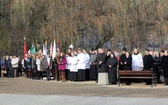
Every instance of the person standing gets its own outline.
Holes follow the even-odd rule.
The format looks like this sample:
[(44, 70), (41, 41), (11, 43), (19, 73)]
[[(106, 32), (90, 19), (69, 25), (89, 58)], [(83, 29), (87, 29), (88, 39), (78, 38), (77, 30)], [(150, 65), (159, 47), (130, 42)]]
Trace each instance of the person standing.
[(27, 78), (31, 78), (31, 75), (32, 65), (31, 61), (32, 62), (31, 56), (26, 54), (25, 56), (26, 56), (25, 60), (24, 61), (24, 66), (26, 69), (26, 76)]
[(166, 49), (164, 52), (164, 54), (161, 59), (161, 66), (163, 71), (163, 75), (165, 79), (165, 83), (167, 83), (164, 85), (168, 85), (168, 54)]
[(126, 57), (127, 48), (126, 50), (125, 46), (122, 51), (122, 55), (120, 56), (119, 63), (119, 70), (124, 70), (124, 61)]
[(15, 56), (13, 56), (11, 60), (11, 62), (13, 69), (13, 77), (15, 77), (13, 78), (18, 77), (18, 67), (19, 59)]
[(41, 64), (41, 60), (39, 55), (36, 55), (36, 64), (37, 68), (36, 75), (37, 79), (41, 79), (41, 70), (40, 66)]
[(158, 51), (154, 52), (154, 70), (156, 74), (157, 83), (161, 83), (160, 79), (161, 71), (161, 58)]
[(32, 74), (32, 79), (35, 79), (36, 77), (36, 59), (34, 54), (32, 54), (32, 63), (31, 61), (32, 65), (31, 63), (32, 67), (32, 71), (31, 76)]
[(90, 58), (89, 54), (87, 53), (86, 49), (83, 49), (83, 52), (85, 60), (85, 72), (86, 80), (90, 80), (89, 76), (90, 66), (89, 62)]
[(109, 83), (112, 84), (116, 84), (117, 82), (117, 67), (118, 61), (114, 54), (112, 53), (111, 52), (110, 57), (107, 61), (108, 71), (108, 75)]
[(126, 70), (132, 70), (132, 58), (129, 52), (126, 52), (126, 56), (124, 60), (123, 61), (123, 69)]
[(75, 51), (72, 51), (71, 54), (70, 61), (69, 59), (70, 69), (70, 79), (69, 77), (70, 81), (77, 81), (78, 80), (77, 75), (78, 74), (77, 63), (78, 63), (77, 58), (75, 55)]
[(135, 71), (139, 71), (143, 70), (144, 65), (143, 64), (143, 60), (142, 53), (141, 55), (136, 47), (134, 50), (134, 52), (132, 56), (132, 70)]
[(58, 62), (59, 78), (60, 76), (63, 83), (64, 82), (66, 81), (65, 74), (66, 67), (67, 61), (65, 55), (62, 53), (60, 53), (60, 56)]
[(1, 77), (4, 77), (4, 74), (8, 74), (7, 73), (5, 62), (5, 56), (3, 56), (3, 58), (1, 60)]
[[(129, 52), (126, 52), (126, 56), (124, 60), (122, 61), (124, 61), (123, 64), (123, 69), (126, 70), (132, 70), (132, 58)], [(131, 85), (132, 80), (129, 80), (129, 79), (125, 81), (126, 83), (126, 85)]]
[(78, 73), (78, 80), (81, 81), (85, 81), (86, 80), (85, 69), (86, 68), (85, 57), (81, 50), (81, 48), (78, 48), (78, 52), (77, 57), (78, 61), (77, 65)]
[(18, 63), (18, 75), (21, 76), (22, 76), (22, 61), (20, 57), (18, 57), (19, 62)]
[(97, 55), (94, 49), (92, 48), (90, 51), (90, 70), (89, 75), (91, 80), (96, 80), (97, 82), (97, 76), (98, 78), (97, 71), (97, 65), (96, 61)]
[(105, 53), (103, 48), (99, 48), (98, 51), (96, 62), (97, 62), (98, 74), (98, 83), (101, 84), (108, 84), (108, 73), (106, 72), (108, 72), (107, 68), (106, 59), (107, 55)]
[[(153, 70), (153, 64), (154, 62), (153, 61), (153, 57), (154, 56), (150, 55), (150, 51), (147, 49), (146, 48), (145, 54), (143, 58), (144, 70)], [(152, 80), (145, 80), (146, 84), (150, 85), (152, 82)]]
[(153, 56), (149, 54), (151, 53), (148, 52), (151, 52), (147, 49), (146, 48), (145, 55), (143, 58), (144, 71), (145, 70), (153, 70), (153, 62), (154, 64), (153, 60)]
[(11, 60), (8, 55), (7, 57), (6, 55), (5, 64), (6, 68), (8, 77), (10, 78), (13, 77), (13, 68), (12, 67)]
[(66, 79), (68, 82), (70, 75), (70, 58), (72, 57), (70, 57), (72, 50), (71, 52), (66, 54), (66, 59), (67, 61), (65, 74)]
[(58, 70), (58, 64), (57, 59), (58, 58), (54, 57), (55, 58), (51, 57), (52, 59), (52, 75), (54, 79), (55, 80), (59, 81)]
[(46, 74), (48, 66), (47, 61), (47, 59), (45, 55), (42, 55), (41, 60), (40, 67), (41, 65), (40, 69), (41, 67), (42, 80), (44, 76), (48, 76)]
[(50, 54), (48, 54), (47, 57), (47, 71), (46, 69), (47, 78), (48, 82), (51, 78), (51, 70), (52, 62)]

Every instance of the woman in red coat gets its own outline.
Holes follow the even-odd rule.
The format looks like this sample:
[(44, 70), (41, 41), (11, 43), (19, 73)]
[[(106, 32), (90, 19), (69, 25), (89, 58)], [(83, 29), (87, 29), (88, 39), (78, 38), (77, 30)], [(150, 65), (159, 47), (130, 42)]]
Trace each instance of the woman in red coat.
[(67, 81), (65, 79), (65, 73), (67, 61), (63, 53), (61, 53), (58, 61), (58, 64), (59, 76), (61, 78), (62, 82), (63, 82)]

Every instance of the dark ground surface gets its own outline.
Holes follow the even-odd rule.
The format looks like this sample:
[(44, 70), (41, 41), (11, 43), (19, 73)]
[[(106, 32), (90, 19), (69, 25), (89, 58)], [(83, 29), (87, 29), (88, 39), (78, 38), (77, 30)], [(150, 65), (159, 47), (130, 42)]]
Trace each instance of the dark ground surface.
[(79, 96), (93, 96), (112, 97), (141, 97), (164, 98), (168, 97), (168, 86), (164, 86), (163, 84), (160, 84), (153, 88), (151, 88), (151, 87), (141, 83), (139, 84), (134, 84), (130, 86), (122, 86), (118, 87), (117, 85), (99, 85), (92, 81), (82, 82), (67, 82), (63, 83), (59, 81), (53, 81), (37, 80), (33, 80), (22, 77), (18, 78), (0, 78), (0, 93), (15, 94), (21, 94), (40, 95), (60, 95)]

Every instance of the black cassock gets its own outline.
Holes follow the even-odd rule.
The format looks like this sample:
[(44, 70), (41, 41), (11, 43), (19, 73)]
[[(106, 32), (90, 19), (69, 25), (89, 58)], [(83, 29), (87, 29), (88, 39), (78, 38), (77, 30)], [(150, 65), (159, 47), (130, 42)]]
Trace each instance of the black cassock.
[(154, 57), (154, 70), (156, 73), (157, 82), (160, 82), (161, 68), (161, 57)]
[(163, 72), (163, 76), (168, 77), (168, 56), (162, 56), (161, 61), (162, 68)]
[(127, 63), (123, 65), (123, 69), (126, 70), (132, 70), (132, 57), (128, 56), (130, 57), (123, 59), (125, 60), (123, 61)]
[[(117, 66), (118, 62), (117, 58), (110, 58), (107, 60), (108, 72), (109, 83), (113, 83), (116, 84), (117, 82)], [(111, 67), (108, 66), (111, 65)]]
[[(107, 57), (105, 53), (99, 53), (98, 52), (96, 61), (97, 63), (97, 67), (98, 73), (105, 72), (107, 72), (106, 57)], [(100, 60), (102, 63), (103, 64), (99, 64)]]
[(154, 67), (153, 66), (154, 61), (152, 56), (150, 55), (146, 55), (143, 57), (144, 69), (145, 70), (149, 70)]
[[(119, 60), (119, 70), (124, 70), (124, 65), (121, 65), (124, 64), (124, 61), (126, 57), (126, 54), (123, 54), (120, 56), (120, 60)], [(122, 64), (121, 63), (122, 63)]]

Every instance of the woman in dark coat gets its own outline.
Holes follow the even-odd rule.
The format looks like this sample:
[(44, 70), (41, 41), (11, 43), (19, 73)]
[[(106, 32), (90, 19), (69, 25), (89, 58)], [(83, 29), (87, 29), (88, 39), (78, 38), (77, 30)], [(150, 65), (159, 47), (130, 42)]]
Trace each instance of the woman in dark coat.
[(108, 71), (109, 83), (112, 84), (116, 84), (117, 82), (117, 67), (118, 61), (114, 54), (112, 53), (111, 52), (110, 57), (107, 61)]
[(161, 58), (159, 54), (159, 52), (155, 52), (154, 59), (154, 70), (156, 73), (157, 83), (161, 83), (160, 79), (161, 71)]
[[(125, 59), (123, 59), (123, 69), (126, 70), (132, 70), (132, 55), (131, 57), (130, 53), (126, 52), (125, 55)], [(126, 85), (131, 85), (132, 80), (126, 80), (125, 83), (126, 81)]]
[(127, 52), (126, 51), (126, 56), (124, 60), (122, 61), (124, 61), (123, 68), (125, 70), (132, 70), (132, 59), (131, 55)]
[(164, 85), (168, 85), (168, 55), (167, 51), (164, 51), (164, 54), (161, 59), (161, 66), (163, 71), (163, 75), (165, 79), (165, 83), (167, 83)]

